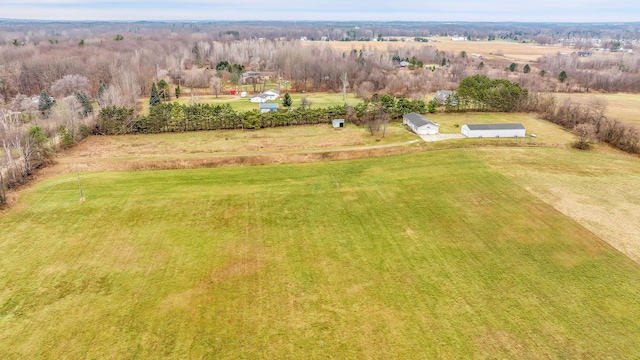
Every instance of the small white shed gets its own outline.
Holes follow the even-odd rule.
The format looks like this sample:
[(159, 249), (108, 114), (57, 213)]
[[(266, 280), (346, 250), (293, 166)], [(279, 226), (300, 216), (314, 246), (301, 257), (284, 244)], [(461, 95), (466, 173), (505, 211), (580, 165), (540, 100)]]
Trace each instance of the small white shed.
[(345, 120), (343, 119), (334, 119), (333, 118), (332, 123), (333, 128), (343, 128), (345, 123)]
[(407, 125), (412, 131), (419, 135), (434, 135), (439, 133), (439, 125), (423, 116), (414, 112), (403, 115), (403, 124)]
[(525, 137), (526, 133), (526, 128), (521, 124), (516, 123), (512, 124), (466, 124), (462, 126), (461, 133), (466, 136), (472, 138), (480, 138), (484, 137), (488, 138), (505, 137)]

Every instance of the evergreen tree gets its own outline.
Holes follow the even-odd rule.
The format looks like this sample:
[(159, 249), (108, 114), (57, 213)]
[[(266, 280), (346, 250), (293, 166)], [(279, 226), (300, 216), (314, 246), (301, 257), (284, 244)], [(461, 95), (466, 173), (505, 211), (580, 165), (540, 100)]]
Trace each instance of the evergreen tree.
[(52, 107), (54, 103), (54, 100), (49, 96), (45, 90), (42, 90), (39, 100), (38, 106), (38, 110), (45, 116), (49, 113), (48, 112)]
[(76, 92), (75, 95), (76, 99), (79, 101), (82, 106), (82, 111), (81, 109), (80, 114), (84, 117), (88, 116), (89, 113), (92, 113), (93, 109), (87, 96), (84, 92)]
[(562, 84), (568, 77), (565, 71), (563, 71), (559, 74), (558, 79)]
[(531, 70), (529, 64), (526, 64), (523, 69), (523, 72), (526, 73), (530, 73)]
[(157, 85), (159, 96), (162, 101), (166, 101), (170, 100), (169, 86), (167, 82), (164, 80), (160, 80)]
[(104, 83), (101, 82), (97, 93), (97, 98), (100, 99), (107, 89), (108, 86)]
[(177, 85), (175, 89), (175, 94), (176, 98), (179, 98), (181, 94), (181, 89), (179, 85)]
[(509, 67), (509, 69), (512, 73), (513, 72), (517, 70), (517, 64), (515, 63), (511, 63)]
[(437, 110), (438, 102), (436, 99), (432, 99), (432, 100), (428, 102), (427, 107), (427, 111), (430, 113), (435, 113)]
[(287, 93), (285, 93), (282, 103), (284, 107), (290, 107), (292, 105), (292, 101), (291, 96)]
[(156, 106), (157, 105), (161, 102), (160, 99), (159, 95), (158, 90), (155, 83), (153, 83), (150, 97), (149, 106), (152, 107)]
[(396, 99), (388, 94), (385, 94), (380, 97), (380, 102), (387, 112), (393, 112), (396, 104)]

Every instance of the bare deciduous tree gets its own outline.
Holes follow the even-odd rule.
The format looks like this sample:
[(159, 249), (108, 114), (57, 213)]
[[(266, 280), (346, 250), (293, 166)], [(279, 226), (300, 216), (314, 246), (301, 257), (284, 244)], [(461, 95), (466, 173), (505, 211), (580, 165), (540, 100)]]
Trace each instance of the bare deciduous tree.
[(212, 76), (210, 80), (210, 84), (212, 91), (216, 98), (218, 97), (222, 90), (222, 83), (220, 78), (216, 76)]
[(62, 78), (54, 82), (51, 86), (51, 90), (54, 96), (61, 97), (67, 96), (72, 94), (77, 91), (81, 91), (86, 92), (88, 89), (89, 80), (84, 76), (75, 74), (73, 75), (66, 75)]
[(576, 141), (573, 144), (575, 148), (580, 149), (588, 149), (596, 135), (596, 129), (595, 125), (588, 123), (580, 123), (573, 128), (572, 131), (576, 137)]
[(341, 74), (340, 79), (342, 87), (342, 97), (344, 101), (346, 98), (347, 87), (349, 86), (348, 76), (349, 75), (345, 72)]

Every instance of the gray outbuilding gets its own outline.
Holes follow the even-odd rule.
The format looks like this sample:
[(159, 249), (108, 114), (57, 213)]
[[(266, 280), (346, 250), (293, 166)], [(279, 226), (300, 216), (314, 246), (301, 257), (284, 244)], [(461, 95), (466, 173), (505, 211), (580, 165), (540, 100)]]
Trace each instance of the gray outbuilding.
[(521, 124), (517, 123), (511, 124), (466, 124), (462, 126), (461, 133), (466, 136), (472, 138), (480, 138), (484, 137), (488, 138), (505, 137), (525, 137), (526, 133), (525, 127)]
[(423, 116), (414, 112), (403, 115), (403, 124), (407, 125), (412, 131), (419, 135), (434, 135), (439, 133), (439, 125)]

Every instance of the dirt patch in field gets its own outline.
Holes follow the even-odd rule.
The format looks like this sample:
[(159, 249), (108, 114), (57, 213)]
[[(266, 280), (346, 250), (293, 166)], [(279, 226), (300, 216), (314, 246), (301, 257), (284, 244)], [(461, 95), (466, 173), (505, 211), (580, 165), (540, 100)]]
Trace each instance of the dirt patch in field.
[(475, 341), (477, 351), (478, 351), (479, 358), (485, 358), (489, 359), (505, 357), (508, 358), (530, 359), (547, 358), (546, 356), (526, 347), (524, 344), (519, 341), (516, 336), (511, 335), (505, 331), (493, 329), (490, 329), (480, 334), (479, 334)]

